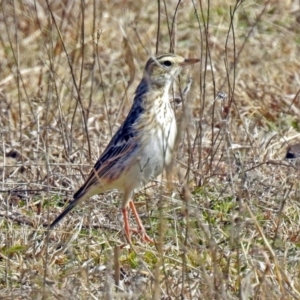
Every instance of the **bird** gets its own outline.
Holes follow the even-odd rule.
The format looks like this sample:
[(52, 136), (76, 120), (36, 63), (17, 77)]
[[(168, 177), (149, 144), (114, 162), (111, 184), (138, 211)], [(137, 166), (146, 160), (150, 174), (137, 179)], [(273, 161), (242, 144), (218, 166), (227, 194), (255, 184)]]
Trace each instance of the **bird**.
[(194, 58), (186, 58), (170, 53), (149, 57), (144, 69), (143, 76), (135, 91), (132, 106), (125, 120), (114, 135), (104, 151), (95, 164), (85, 182), (73, 196), (72, 200), (56, 219), (50, 224), (49, 229), (53, 229), (74, 207), (93, 196), (111, 190), (119, 190), (123, 195), (121, 206), (124, 222), (124, 229), (127, 240), (131, 244), (131, 232), (136, 232), (129, 226), (128, 209), (131, 209), (138, 225), (137, 231), (144, 242), (153, 243), (153, 239), (148, 236), (139, 216), (132, 198), (134, 190), (138, 189), (162, 173), (167, 167), (171, 165), (177, 133), (177, 127), (174, 112), (171, 106), (169, 91), (172, 84), (181, 71), (182, 67), (194, 64), (201, 60)]

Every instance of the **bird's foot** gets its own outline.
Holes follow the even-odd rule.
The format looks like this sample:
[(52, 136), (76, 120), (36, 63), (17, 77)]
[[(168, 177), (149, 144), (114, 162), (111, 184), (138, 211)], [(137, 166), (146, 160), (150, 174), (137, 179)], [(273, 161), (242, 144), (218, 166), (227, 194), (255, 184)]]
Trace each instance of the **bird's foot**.
[(145, 231), (146, 230), (139, 230), (139, 234), (140, 234), (144, 242), (150, 243), (154, 243), (154, 240), (149, 237)]
[(128, 218), (128, 213), (125, 207), (122, 209), (124, 220), (124, 226), (126, 237), (129, 243), (131, 244), (131, 232), (133, 232), (138, 234), (141, 236), (143, 241), (149, 243), (154, 243), (154, 241), (148, 236), (144, 227), (140, 219), (133, 202), (131, 201), (130, 200), (129, 205), (133, 212), (138, 224), (138, 229), (134, 229), (130, 228)]
[(144, 228), (144, 227), (136, 229), (134, 229), (130, 228), (129, 230), (129, 236), (127, 233), (126, 235), (128, 242), (131, 243), (131, 235), (130, 233), (134, 233), (140, 235), (143, 241), (149, 243), (154, 243), (154, 240), (147, 235), (149, 234), (147, 234), (145, 229)]

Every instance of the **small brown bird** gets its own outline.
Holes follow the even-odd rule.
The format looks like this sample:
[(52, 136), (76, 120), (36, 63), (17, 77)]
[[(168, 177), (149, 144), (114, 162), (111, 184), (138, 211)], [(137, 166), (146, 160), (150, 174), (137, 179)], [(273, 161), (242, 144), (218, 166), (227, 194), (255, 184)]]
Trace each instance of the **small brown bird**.
[(138, 224), (138, 231), (145, 242), (154, 242), (146, 233), (132, 199), (132, 195), (134, 190), (143, 186), (150, 180), (158, 176), (171, 163), (177, 132), (175, 116), (169, 100), (169, 89), (182, 67), (197, 63), (199, 59), (186, 58), (173, 54), (164, 54), (148, 60), (145, 67), (143, 77), (136, 90), (132, 107), (127, 117), (110, 142), (94, 166), (88, 178), (81, 188), (74, 194), (73, 199), (61, 214), (50, 224), (50, 230), (58, 223), (78, 204), (96, 194), (102, 193), (109, 190), (116, 189), (123, 192), (122, 209), (126, 237), (130, 244), (131, 238), (127, 207), (131, 208)]

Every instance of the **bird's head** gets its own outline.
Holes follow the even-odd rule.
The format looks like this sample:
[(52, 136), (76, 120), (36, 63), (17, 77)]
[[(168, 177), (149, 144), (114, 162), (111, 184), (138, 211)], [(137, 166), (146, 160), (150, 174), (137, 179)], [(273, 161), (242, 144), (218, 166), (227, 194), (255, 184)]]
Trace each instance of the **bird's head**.
[(172, 54), (164, 54), (159, 56), (151, 58), (147, 61), (144, 72), (144, 77), (148, 78), (152, 84), (155, 84), (160, 86), (164, 86), (169, 85), (180, 72), (183, 67), (189, 65), (194, 64), (200, 61), (199, 59), (190, 58), (186, 59), (178, 55)]

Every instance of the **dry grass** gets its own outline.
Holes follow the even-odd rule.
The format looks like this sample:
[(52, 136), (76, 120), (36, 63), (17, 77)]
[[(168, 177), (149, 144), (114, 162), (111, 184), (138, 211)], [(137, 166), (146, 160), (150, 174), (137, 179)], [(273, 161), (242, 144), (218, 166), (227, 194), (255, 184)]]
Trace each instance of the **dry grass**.
[[(0, 79), (1, 137), (0, 166), (1, 170), (0, 241), (0, 299), (296, 299), (300, 299), (300, 243), (299, 168), (283, 160), (286, 146), (300, 140), (299, 116), (300, 21), (299, 0), (250, 1), (181, 1), (176, 12), (177, 1), (160, 2), (160, 31), (158, 36), (158, 3), (149, 1), (51, 1), (2, 1), (0, 17)], [(149, 234), (159, 241), (158, 246), (142, 244), (137, 235), (132, 246), (125, 246), (118, 206), (120, 196), (116, 191), (95, 197), (77, 209), (48, 236), (44, 235), (45, 227), (63, 208), (83, 181), (90, 168), (128, 112), (135, 87), (140, 80), (144, 63), (150, 55), (157, 51), (161, 53), (172, 50), (184, 56), (201, 57), (202, 63), (181, 76), (181, 88), (185, 87), (188, 73), (193, 79), (193, 86), (183, 105), (177, 106), (178, 119), (183, 129), (173, 176), (168, 182), (162, 177), (137, 193), (135, 199)], [(228, 97), (217, 96), (221, 90)]]

